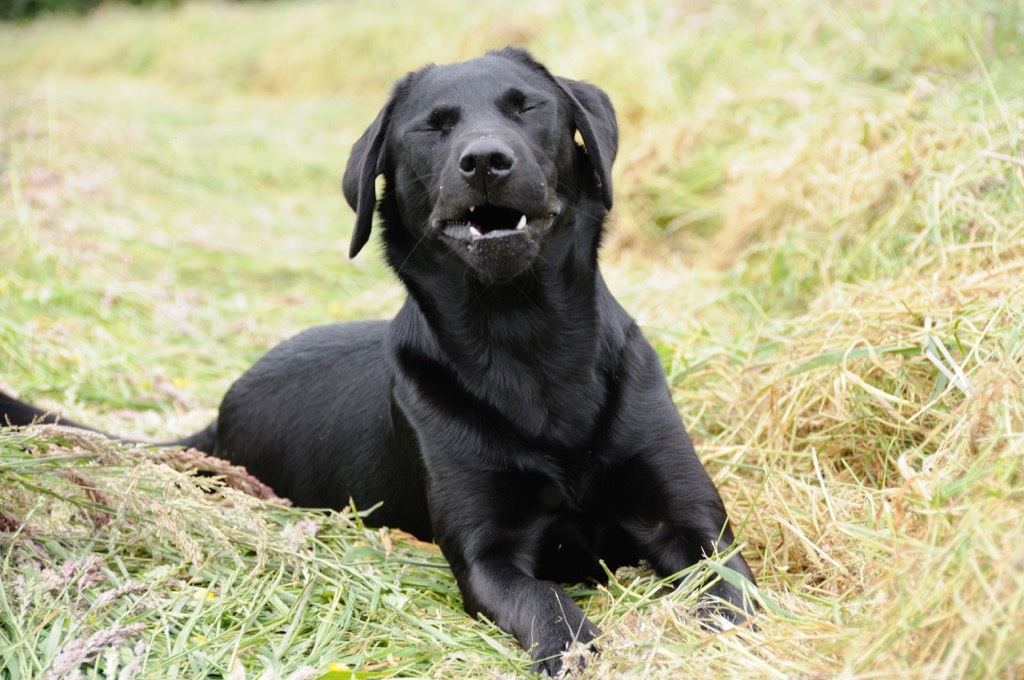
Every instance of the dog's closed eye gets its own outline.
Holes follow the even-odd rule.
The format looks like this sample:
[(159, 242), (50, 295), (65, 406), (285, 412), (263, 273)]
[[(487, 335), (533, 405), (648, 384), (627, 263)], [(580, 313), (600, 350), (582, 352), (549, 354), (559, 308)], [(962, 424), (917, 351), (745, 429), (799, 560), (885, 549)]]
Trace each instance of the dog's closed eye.
[(499, 106), (505, 114), (511, 116), (521, 116), (531, 111), (539, 108), (542, 103), (538, 100), (531, 100), (525, 93), (518, 89), (512, 88), (506, 92)]
[(434, 109), (431, 113), (427, 121), (427, 126), (428, 130), (447, 134), (454, 130), (461, 117), (461, 111), (456, 107), (451, 107), (443, 106)]

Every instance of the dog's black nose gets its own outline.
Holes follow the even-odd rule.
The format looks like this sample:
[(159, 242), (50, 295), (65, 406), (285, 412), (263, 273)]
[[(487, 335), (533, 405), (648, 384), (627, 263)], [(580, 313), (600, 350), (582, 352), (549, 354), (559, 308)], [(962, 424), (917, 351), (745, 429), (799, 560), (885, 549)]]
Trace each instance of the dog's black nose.
[(495, 179), (508, 175), (514, 167), (515, 157), (513, 150), (504, 142), (496, 138), (485, 138), (473, 141), (466, 146), (459, 159), (459, 168), (461, 173), (466, 180)]

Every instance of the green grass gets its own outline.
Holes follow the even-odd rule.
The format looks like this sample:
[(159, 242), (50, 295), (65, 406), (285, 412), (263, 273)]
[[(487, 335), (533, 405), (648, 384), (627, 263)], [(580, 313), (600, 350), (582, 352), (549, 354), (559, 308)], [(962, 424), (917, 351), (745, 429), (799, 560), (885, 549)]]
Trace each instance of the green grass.
[[(272, 344), (311, 324), (393, 314), (403, 296), (374, 247), (350, 262), (345, 256), (352, 218), (338, 187), (350, 144), (373, 118), (394, 79), (425, 62), (464, 59), (509, 42), (527, 45), (557, 73), (593, 81), (609, 91), (620, 115), (621, 143), (615, 170), (616, 203), (603, 257), (606, 279), (660, 352), (678, 405), (729, 508), (767, 604), (754, 629), (707, 637), (689, 618), (693, 590), (666, 591), (645, 569), (621, 570), (607, 587), (570, 590), (606, 634), (591, 677), (1017, 677), (1024, 668), (1024, 160), (1024, 2), (912, 2), (552, 3), (451, 2), (432, 3), (429, 15), (407, 3), (196, 3), (143, 10), (114, 5), (82, 18), (58, 17), (0, 28), (0, 381), (27, 399), (112, 431), (155, 439), (180, 435), (206, 425), (229, 383)], [(466, 618), (454, 583), (437, 550), (401, 535), (365, 530), (352, 513), (313, 514), (245, 494), (259, 488), (240, 471), (223, 468), (224, 480), (194, 476), (188, 455), (136, 451), (52, 428), (0, 433), (0, 678), (61, 677), (320, 677), (514, 677), (527, 673), (528, 659), (496, 626)]]

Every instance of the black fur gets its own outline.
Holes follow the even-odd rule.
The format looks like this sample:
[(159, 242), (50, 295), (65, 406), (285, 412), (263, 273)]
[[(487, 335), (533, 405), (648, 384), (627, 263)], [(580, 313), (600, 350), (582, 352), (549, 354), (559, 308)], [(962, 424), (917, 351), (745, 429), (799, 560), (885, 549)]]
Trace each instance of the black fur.
[[(350, 251), (354, 257), (370, 236), (375, 209), (379, 212), (386, 258), (410, 295), (394, 320), (325, 326), (306, 331), (269, 352), (228, 390), (215, 425), (182, 441), (244, 466), (279, 493), (304, 506), (383, 505), (368, 517), (369, 524), (395, 526), (439, 543), (458, 580), (468, 613), (484, 613), (529, 649), (538, 671), (557, 673), (563, 652), (574, 641), (589, 643), (600, 633), (556, 583), (603, 577), (600, 559), (611, 569), (647, 558), (660, 575), (670, 575), (730, 547), (734, 540), (721, 499), (697, 457), (671, 398), (658, 357), (606, 286), (596, 265), (604, 218), (612, 200), (611, 166), (618, 144), (615, 115), (606, 94), (590, 84), (555, 77), (522, 50), (508, 49), (463, 63), (426, 67), (401, 79), (381, 113), (354, 146), (343, 180), (344, 193), (358, 215)], [(739, 589), (722, 581), (709, 592), (729, 605), (721, 611), (739, 622), (753, 609)], [(40, 414), (8, 399), (0, 404), (15, 425)], [(738, 554), (727, 565), (753, 583), (753, 576)], [(379, 202), (375, 194), (375, 180), (383, 174), (385, 185)]]

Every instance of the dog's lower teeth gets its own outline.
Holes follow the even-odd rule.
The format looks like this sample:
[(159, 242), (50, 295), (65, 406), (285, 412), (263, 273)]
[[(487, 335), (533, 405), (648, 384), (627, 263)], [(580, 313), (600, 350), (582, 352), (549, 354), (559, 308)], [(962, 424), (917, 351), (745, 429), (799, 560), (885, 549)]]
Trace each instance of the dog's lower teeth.
[(527, 218), (525, 214), (521, 216), (521, 217), (517, 225), (516, 229), (521, 230), (525, 229), (527, 224)]
[(471, 238), (478, 238), (482, 235), (480, 231), (474, 226), (469, 226), (469, 234)]

